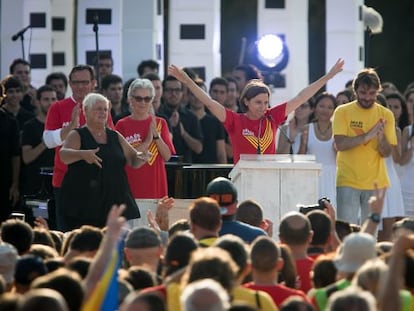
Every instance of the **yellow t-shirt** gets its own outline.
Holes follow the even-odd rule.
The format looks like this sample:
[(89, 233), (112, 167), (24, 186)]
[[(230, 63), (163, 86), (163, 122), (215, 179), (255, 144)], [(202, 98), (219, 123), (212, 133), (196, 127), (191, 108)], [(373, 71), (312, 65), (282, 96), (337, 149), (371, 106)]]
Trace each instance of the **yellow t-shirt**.
[(232, 295), (233, 297), (233, 303), (240, 302), (245, 303), (262, 311), (274, 311), (278, 310), (278, 309), (273, 300), (268, 293), (262, 291), (258, 291), (242, 287), (243, 286), (238, 286), (233, 289)]
[[(338, 151), (337, 156), (337, 187), (341, 186), (350, 187), (362, 190), (372, 190), (375, 181), (379, 188), (389, 187), (389, 181), (386, 168), (385, 159), (378, 153), (378, 138), (373, 138), (369, 142), (344, 151)], [(386, 120), (384, 131), (387, 140), (392, 146), (397, 144), (394, 116), (390, 110), (378, 104), (374, 104), (370, 109), (363, 109), (354, 101), (347, 104), (339, 106), (335, 111), (333, 119), (333, 135), (344, 135), (350, 137), (354, 137), (366, 133), (381, 119)]]

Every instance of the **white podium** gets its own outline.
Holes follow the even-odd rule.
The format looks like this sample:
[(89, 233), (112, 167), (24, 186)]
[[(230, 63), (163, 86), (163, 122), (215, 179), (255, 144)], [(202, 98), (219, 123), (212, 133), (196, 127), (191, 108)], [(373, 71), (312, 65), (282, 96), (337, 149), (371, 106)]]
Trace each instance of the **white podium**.
[(315, 162), (315, 157), (311, 155), (242, 155), (239, 161), (228, 175), (238, 190), (238, 202), (248, 199), (253, 199), (263, 206), (264, 217), (269, 219), (274, 223), (273, 228), (273, 238), (278, 241), (278, 230), (281, 217), (289, 211), (298, 211), (297, 204), (313, 204), (317, 203), (318, 197), (318, 180), (321, 168), (321, 164)]

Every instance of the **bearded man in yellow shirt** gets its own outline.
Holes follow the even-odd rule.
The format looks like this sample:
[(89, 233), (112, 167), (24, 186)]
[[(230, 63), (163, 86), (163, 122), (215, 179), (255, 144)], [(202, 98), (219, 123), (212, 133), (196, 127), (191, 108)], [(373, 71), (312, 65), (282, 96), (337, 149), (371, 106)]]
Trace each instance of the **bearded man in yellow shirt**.
[(344, 105), (339, 106), (334, 113), (333, 122), (333, 132), (335, 144), (337, 151), (337, 210), (338, 218), (355, 224), (361, 223), (368, 217), (379, 224), (381, 215), (375, 214), (368, 215), (369, 209), (368, 200), (373, 194), (375, 182), (379, 188), (385, 188), (390, 186), (385, 163), (385, 158), (391, 154), (392, 148), (397, 142), (394, 117), (391, 111), (376, 102), (377, 95), (381, 90), (381, 84), (378, 75), (374, 69), (368, 68), (360, 71), (353, 82), (353, 88), (356, 95), (356, 100)]

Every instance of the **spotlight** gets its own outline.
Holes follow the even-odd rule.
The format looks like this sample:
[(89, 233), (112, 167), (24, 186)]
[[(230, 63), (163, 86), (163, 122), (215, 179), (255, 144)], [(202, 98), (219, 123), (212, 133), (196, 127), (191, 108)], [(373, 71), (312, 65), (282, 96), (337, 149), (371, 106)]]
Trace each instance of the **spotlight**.
[(255, 65), (261, 72), (264, 78), (265, 83), (271, 84), (275, 87), (286, 87), (286, 83), (284, 75), (281, 71), (286, 68), (289, 60), (289, 51), (283, 34), (266, 34), (256, 41), (250, 44), (247, 51), (248, 59), (249, 63)]
[(259, 62), (258, 67), (262, 70), (282, 71), (287, 65), (289, 57), (288, 49), (283, 35), (267, 34), (262, 36), (259, 40), (255, 42), (255, 50), (257, 58)]

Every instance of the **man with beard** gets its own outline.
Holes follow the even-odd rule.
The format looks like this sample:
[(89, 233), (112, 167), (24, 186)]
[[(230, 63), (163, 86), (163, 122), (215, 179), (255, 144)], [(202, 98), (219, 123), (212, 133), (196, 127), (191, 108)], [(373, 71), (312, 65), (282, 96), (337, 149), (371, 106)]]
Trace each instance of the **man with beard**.
[(374, 69), (368, 68), (359, 72), (353, 82), (353, 88), (356, 95), (356, 100), (344, 105), (339, 106), (336, 110), (333, 117), (333, 132), (335, 144), (337, 151), (337, 206), (338, 218), (353, 223), (358, 223), (358, 215), (361, 214), (360, 224), (368, 217), (375, 222), (380, 223), (380, 215), (375, 213), (368, 215), (369, 210), (368, 201), (373, 194), (375, 184), (381, 189), (390, 186), (386, 168), (385, 160), (391, 153), (392, 146), (397, 144), (394, 118), (392, 112), (376, 102), (376, 97), (381, 88), (380, 80)]

